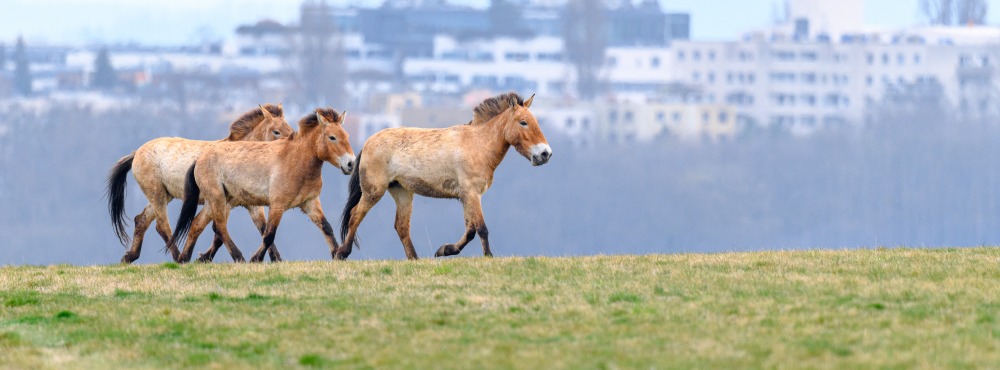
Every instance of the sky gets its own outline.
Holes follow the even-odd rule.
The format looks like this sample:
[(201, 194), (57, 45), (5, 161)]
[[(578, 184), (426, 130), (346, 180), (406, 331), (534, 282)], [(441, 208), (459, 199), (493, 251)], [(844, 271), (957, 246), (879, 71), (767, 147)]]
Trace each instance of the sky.
[[(0, 12), (0, 42), (10, 43), (19, 35), (36, 44), (120, 43), (133, 41), (143, 44), (161, 44), (176, 45), (196, 43), (202, 39), (232, 38), (236, 26), (267, 18), (287, 22), (295, 19), (301, 0), (175, 0), (169, 2), (145, 0), (6, 0), (5, 8), (13, 11)], [(683, 11), (692, 13), (692, 38), (699, 40), (728, 40), (738, 38), (743, 32), (770, 24), (777, 0), (660, 0), (663, 7), (670, 11)], [(907, 26), (921, 23), (918, 7), (919, 0), (866, 0), (865, 17), (867, 24), (873, 26)], [(990, 10), (988, 23), (1000, 25), (1000, 0), (988, 0)], [(372, 5), (379, 4), (379, 0), (327, 1), (337, 5), (351, 4)], [(485, 7), (489, 0), (451, 0), (456, 3)]]

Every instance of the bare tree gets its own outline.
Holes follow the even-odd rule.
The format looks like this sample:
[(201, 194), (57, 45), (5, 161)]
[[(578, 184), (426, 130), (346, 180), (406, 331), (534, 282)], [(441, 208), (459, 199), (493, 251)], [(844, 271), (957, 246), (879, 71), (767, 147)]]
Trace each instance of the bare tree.
[(25, 43), (22, 37), (18, 37), (15, 49), (14, 57), (15, 61), (14, 84), (15, 90), (22, 95), (31, 95), (32, 91), (32, 75), (30, 69), (30, 62), (27, 53)]
[(956, 10), (957, 24), (962, 25), (968, 24), (979, 25), (984, 24), (987, 11), (987, 4), (986, 0), (958, 0)]
[(342, 49), (341, 40), (335, 25), (331, 7), (324, 1), (307, 1), (302, 5), (300, 16), (299, 38), (294, 56), (297, 60), (298, 68), (295, 75), (298, 86), (296, 100), (302, 105), (329, 105), (333, 104), (343, 106), (346, 102), (345, 84), (347, 70)]
[(930, 24), (935, 25), (951, 25), (953, 22), (953, 11), (954, 7), (953, 0), (921, 0), (920, 3), (921, 11), (927, 19)]
[(601, 0), (570, 0), (565, 9), (563, 38), (565, 50), (568, 60), (576, 67), (577, 81), (577, 89), (582, 99), (591, 99), (600, 93), (601, 85), (598, 74), (604, 63), (607, 40), (607, 35), (605, 31), (604, 10)]

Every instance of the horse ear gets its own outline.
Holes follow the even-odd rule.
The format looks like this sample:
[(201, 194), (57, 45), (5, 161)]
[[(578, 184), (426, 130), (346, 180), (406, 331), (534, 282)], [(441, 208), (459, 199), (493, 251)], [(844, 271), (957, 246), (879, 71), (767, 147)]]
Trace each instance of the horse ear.
[(259, 105), (259, 107), (262, 113), (266, 119), (268, 119), (273, 118), (272, 114), (262, 105)]
[(530, 98), (524, 101), (523, 106), (524, 107), (529, 109), (533, 101), (535, 94), (533, 94)]
[(282, 112), (282, 116), (283, 114), (283, 108), (282, 103), (278, 103), (277, 107), (280, 112)]
[(340, 117), (340, 121), (337, 123), (342, 125), (345, 121), (346, 123), (346, 115), (347, 113), (345, 109), (341, 114)]
[(317, 119), (319, 124), (322, 126), (326, 126), (328, 123), (324, 118), (320, 111), (317, 110), (315, 113)]

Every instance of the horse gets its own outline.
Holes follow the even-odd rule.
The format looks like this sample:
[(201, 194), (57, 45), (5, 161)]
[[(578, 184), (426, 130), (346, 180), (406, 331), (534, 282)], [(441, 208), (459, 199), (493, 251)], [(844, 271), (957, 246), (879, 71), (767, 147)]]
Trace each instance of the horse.
[(418, 259), (410, 235), (410, 220), (414, 193), (427, 197), (459, 199), (464, 209), (465, 231), (457, 243), (443, 245), (435, 252), (435, 257), (457, 255), (477, 233), (482, 243), (484, 256), (491, 257), (487, 228), (482, 214), (481, 197), (492, 184), (494, 173), (511, 146), (535, 166), (546, 164), (552, 156), (552, 152), (533, 114), (529, 110), (535, 95), (524, 101), (517, 93), (511, 92), (486, 99), (474, 109), (474, 119), (467, 124), (440, 129), (406, 128), (395, 128), (379, 131), (367, 140), (358, 156), (358, 167), (350, 179), (348, 200), (343, 210), (341, 229), (342, 246), (335, 255), (335, 259), (346, 259), (357, 242), (357, 228), (367, 213), (388, 190), (396, 204), (395, 228), (408, 259)]
[[(195, 241), (211, 220), (216, 233), (230, 250), (238, 250), (227, 231), (226, 224), (230, 208), (237, 206), (269, 206), (269, 213), (261, 247), (251, 258), (251, 262), (260, 262), (267, 251), (274, 248), (273, 243), (279, 223), (286, 209), (300, 208), (324, 234), (332, 256), (338, 248), (333, 229), (324, 215), (319, 197), (322, 187), (322, 166), (324, 161), (340, 168), (346, 176), (353, 172), (356, 158), (350, 144), (348, 134), (342, 125), (346, 116), (331, 109), (318, 109), (299, 120), (299, 131), (284, 139), (268, 142), (220, 142), (207, 147), (187, 172), (184, 201), (175, 230), (168, 244), (173, 246), (190, 232), (187, 242), (177, 261), (182, 263), (190, 261)], [(205, 206), (201, 213), (195, 215), (199, 197), (204, 199)], [(209, 250), (200, 259), (211, 258), (215, 251)]]
[[(145, 233), (155, 219), (156, 230), (166, 243), (171, 235), (166, 206), (174, 198), (183, 198), (186, 170), (211, 142), (171, 137), (151, 140), (132, 153), (118, 160), (111, 170), (107, 179), (107, 195), (109, 211), (114, 231), (122, 244), (128, 247), (129, 237), (126, 231), (126, 221), (124, 209), (127, 175), (130, 169), (149, 203), (135, 218), (135, 228), (131, 247), (121, 259), (121, 263), (132, 263), (139, 257)], [(290, 125), (284, 120), (282, 107), (268, 104), (244, 113), (230, 125), (230, 135), (220, 142), (248, 141), (268, 141), (289, 136), (293, 131)], [(263, 230), (266, 221), (263, 208), (247, 208), (258, 229)], [(280, 256), (275, 249), (271, 260), (280, 260)], [(173, 257), (178, 255), (177, 249), (172, 249)]]

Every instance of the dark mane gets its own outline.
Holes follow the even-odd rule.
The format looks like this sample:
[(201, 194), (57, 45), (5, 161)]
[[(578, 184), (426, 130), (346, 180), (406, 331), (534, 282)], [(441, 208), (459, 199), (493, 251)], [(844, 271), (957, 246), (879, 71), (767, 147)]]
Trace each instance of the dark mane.
[(340, 121), (340, 113), (333, 109), (329, 108), (317, 108), (316, 110), (308, 114), (299, 120), (299, 125), (303, 127), (307, 127), (314, 126), (319, 124), (316, 114), (317, 113), (321, 114), (328, 123), (334, 123)]
[[(230, 127), (230, 134), (227, 140), (232, 141), (241, 140), (251, 133), (261, 121), (263, 114), (260, 108), (255, 108), (246, 112), (232, 123)], [(270, 104), (266, 104), (262, 106), (272, 115), (276, 117), (283, 117), (283, 109), (278, 106)]]
[(474, 108), (474, 116), (473, 123), (483, 123), (488, 121), (503, 112), (507, 109), (514, 106), (524, 106), (524, 100), (521, 96), (514, 92), (507, 93), (498, 95), (487, 99)]

